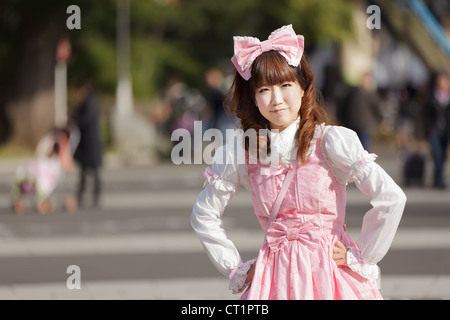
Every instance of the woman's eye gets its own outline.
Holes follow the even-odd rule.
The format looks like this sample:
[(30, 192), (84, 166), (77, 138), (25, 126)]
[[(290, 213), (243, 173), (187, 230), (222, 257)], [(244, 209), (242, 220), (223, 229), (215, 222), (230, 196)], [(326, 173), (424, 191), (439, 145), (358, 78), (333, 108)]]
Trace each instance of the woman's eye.
[(283, 83), (283, 85), (281, 86), (286, 87), (290, 87), (291, 85), (291, 83), (287, 82), (289, 83)]
[(262, 93), (268, 91), (268, 89), (266, 88), (260, 88), (258, 91), (258, 93)]

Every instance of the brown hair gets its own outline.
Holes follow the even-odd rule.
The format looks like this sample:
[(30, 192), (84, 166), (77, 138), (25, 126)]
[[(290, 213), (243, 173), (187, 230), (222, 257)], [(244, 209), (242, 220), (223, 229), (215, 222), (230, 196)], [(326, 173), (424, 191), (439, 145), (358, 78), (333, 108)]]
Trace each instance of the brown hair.
[[(236, 70), (233, 82), (226, 100), (225, 106), (240, 119), (240, 124), (243, 130), (255, 129), (257, 133), (259, 129), (270, 129), (269, 123), (261, 114), (255, 104), (255, 89), (263, 84), (270, 85), (279, 84), (288, 81), (295, 81), (299, 83), (304, 92), (302, 99), (301, 107), (299, 111), (300, 117), (300, 122), (299, 129), (297, 133), (299, 145), (298, 145), (297, 158), (304, 162), (315, 130), (315, 125), (328, 122), (328, 116), (325, 110), (321, 107), (322, 103), (322, 99), (320, 93), (316, 91), (314, 83), (314, 76), (308, 63), (307, 58), (303, 54), (299, 67), (295, 67), (289, 66), (285, 58), (275, 51), (269, 51), (261, 54), (254, 62), (252, 66), (251, 78), (247, 81), (243, 79)], [(246, 149), (248, 152), (248, 143), (246, 143)]]

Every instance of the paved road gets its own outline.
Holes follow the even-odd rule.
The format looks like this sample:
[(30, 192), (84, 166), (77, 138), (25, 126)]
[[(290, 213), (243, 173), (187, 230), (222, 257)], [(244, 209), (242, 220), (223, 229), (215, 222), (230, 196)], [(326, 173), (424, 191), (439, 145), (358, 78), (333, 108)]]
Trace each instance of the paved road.
[[(137, 167), (109, 166), (103, 170), (104, 194), (101, 209), (83, 208), (74, 213), (58, 210), (43, 217), (31, 210), (18, 217), (10, 211), (8, 194), (15, 162), (3, 161), (0, 170), (0, 271), (0, 299), (238, 299), (227, 291), (227, 281), (212, 266), (189, 225), (189, 217), (193, 203), (202, 183), (197, 176), (205, 167), (200, 165), (176, 166), (167, 163)], [(448, 191), (437, 192), (427, 187), (406, 189), (408, 202), (400, 228), (390, 251), (380, 264), (382, 272), (381, 288), (386, 299), (450, 299), (450, 203)], [(250, 194), (243, 189), (226, 211), (225, 223), (244, 259), (254, 258), (262, 241), (262, 235), (250, 205)], [(351, 184), (348, 188), (347, 226), (351, 235), (357, 239), (363, 213), (369, 208), (368, 200)], [(381, 156), (378, 160), (394, 178), (398, 180), (398, 166), (394, 156)], [(81, 289), (69, 289), (72, 272), (68, 266), (79, 266)], [(68, 176), (66, 187), (75, 183), (75, 176)]]

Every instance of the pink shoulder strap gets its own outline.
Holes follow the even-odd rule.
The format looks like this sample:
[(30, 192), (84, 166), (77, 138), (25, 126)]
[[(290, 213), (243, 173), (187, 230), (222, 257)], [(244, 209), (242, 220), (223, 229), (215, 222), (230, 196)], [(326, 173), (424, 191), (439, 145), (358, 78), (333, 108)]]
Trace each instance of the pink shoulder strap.
[(288, 188), (289, 188), (297, 167), (297, 164), (295, 163), (286, 175), (281, 188), (278, 194), (275, 202), (272, 208), (272, 210), (267, 224), (266, 233), (270, 225), (275, 219), (278, 214), (282, 201), (285, 197)]

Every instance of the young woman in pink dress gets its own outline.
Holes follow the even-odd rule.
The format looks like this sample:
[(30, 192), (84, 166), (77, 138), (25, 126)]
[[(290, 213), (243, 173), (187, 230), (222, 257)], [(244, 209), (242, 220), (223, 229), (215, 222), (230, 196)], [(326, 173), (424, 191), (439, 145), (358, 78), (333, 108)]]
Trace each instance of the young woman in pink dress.
[[(242, 131), (236, 140), (229, 141), (216, 152), (212, 165), (203, 174), (207, 181), (193, 208), (191, 223), (212, 262), (219, 271), (230, 278), (230, 289), (235, 293), (244, 292), (240, 299), (382, 299), (377, 284), (379, 273), (378, 263), (389, 249), (400, 221), (407, 197), (389, 175), (374, 161), (377, 156), (364, 150), (355, 132), (343, 127), (326, 125), (327, 115), (317, 101), (313, 74), (303, 54), (304, 37), (296, 35), (290, 24), (273, 32), (267, 40), (261, 42), (254, 37), (234, 37), (234, 54), (232, 61), (236, 70), (228, 101), (229, 108), (239, 118)], [(227, 236), (221, 219), (225, 209), (241, 184), (251, 191), (255, 213), (265, 234), (264, 243), (256, 259), (243, 262), (234, 244)], [(354, 182), (361, 192), (371, 198), (372, 207), (364, 216), (358, 245), (347, 235), (345, 225), (346, 201), (346, 184)], [(256, 147), (246, 139), (245, 133), (252, 129), (258, 134)], [(238, 154), (246, 154), (245, 161), (237, 161)], [(264, 146), (270, 146), (269, 152), (263, 152)]]

